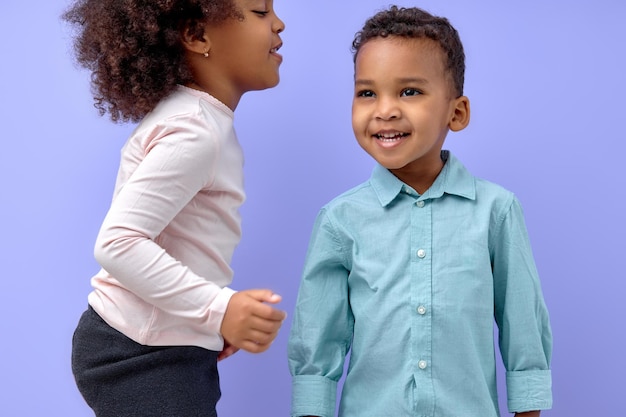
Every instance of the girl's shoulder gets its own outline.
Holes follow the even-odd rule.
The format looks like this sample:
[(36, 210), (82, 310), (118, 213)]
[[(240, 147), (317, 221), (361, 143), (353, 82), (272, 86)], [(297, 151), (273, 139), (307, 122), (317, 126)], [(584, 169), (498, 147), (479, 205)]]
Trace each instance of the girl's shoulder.
[(141, 120), (128, 139), (124, 147), (124, 154), (129, 152), (139, 158), (151, 151), (156, 145), (163, 144), (178, 149), (186, 149), (186, 153), (195, 153), (199, 157), (212, 159), (221, 148), (226, 148), (226, 144), (237, 141), (234, 133), (232, 112), (227, 108), (208, 94), (179, 85), (173, 92), (159, 102), (157, 106)]
[(148, 114), (145, 119), (163, 119), (182, 116), (191, 117), (205, 117), (208, 115), (221, 119), (234, 120), (234, 113), (224, 104), (209, 94), (204, 92), (179, 85), (171, 93), (160, 101), (151, 113)]

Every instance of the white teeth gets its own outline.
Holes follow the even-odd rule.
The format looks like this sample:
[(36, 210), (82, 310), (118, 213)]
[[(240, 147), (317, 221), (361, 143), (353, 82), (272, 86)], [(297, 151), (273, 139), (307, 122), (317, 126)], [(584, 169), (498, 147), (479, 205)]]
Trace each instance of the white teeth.
[(399, 140), (403, 137), (407, 135), (406, 134), (400, 133), (381, 133), (374, 135), (380, 140), (386, 142), (390, 142)]

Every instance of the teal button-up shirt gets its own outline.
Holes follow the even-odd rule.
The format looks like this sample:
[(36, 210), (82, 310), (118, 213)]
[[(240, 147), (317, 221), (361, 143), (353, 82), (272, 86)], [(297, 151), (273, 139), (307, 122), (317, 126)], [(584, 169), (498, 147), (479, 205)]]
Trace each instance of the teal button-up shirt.
[(494, 318), (499, 328), (499, 345), (506, 371), (509, 410), (513, 412), (546, 409), (552, 404), (550, 363), (552, 343), (549, 321), (520, 205), (513, 194), (496, 185), (472, 176), (456, 158), (445, 151), (441, 155), (447, 162), (433, 185), (422, 196), (380, 165), (375, 168), (369, 181), (341, 195), (322, 208), (315, 223), (305, 264), (289, 341), (289, 364), (293, 379), (292, 416), (333, 416), (335, 412), (337, 384), (343, 374), (345, 359), (349, 351), (349, 365), (342, 392), (339, 415), (345, 417), (490, 417), (499, 415), (496, 382)]

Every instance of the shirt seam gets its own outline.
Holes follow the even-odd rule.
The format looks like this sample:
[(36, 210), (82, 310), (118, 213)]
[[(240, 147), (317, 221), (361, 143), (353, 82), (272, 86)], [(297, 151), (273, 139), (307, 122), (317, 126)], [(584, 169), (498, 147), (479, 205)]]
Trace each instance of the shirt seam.
[(346, 267), (349, 265), (348, 258), (345, 251), (342, 243), (338, 236), (337, 227), (336, 229), (335, 223), (332, 218), (330, 210), (325, 208), (322, 209), (324, 217), (326, 218), (331, 230), (330, 231), (331, 237), (339, 253), (340, 253), (343, 265), (349, 270), (350, 269)]

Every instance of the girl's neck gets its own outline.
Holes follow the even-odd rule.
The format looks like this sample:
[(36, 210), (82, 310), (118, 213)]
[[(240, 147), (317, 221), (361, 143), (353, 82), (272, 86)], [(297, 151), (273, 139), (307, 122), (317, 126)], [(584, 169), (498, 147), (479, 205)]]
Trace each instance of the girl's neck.
[(240, 100), (241, 95), (234, 94), (228, 95), (204, 86), (199, 83), (195, 81), (193, 81), (185, 85), (186, 87), (190, 88), (207, 93), (226, 105), (228, 107), (234, 112)]

